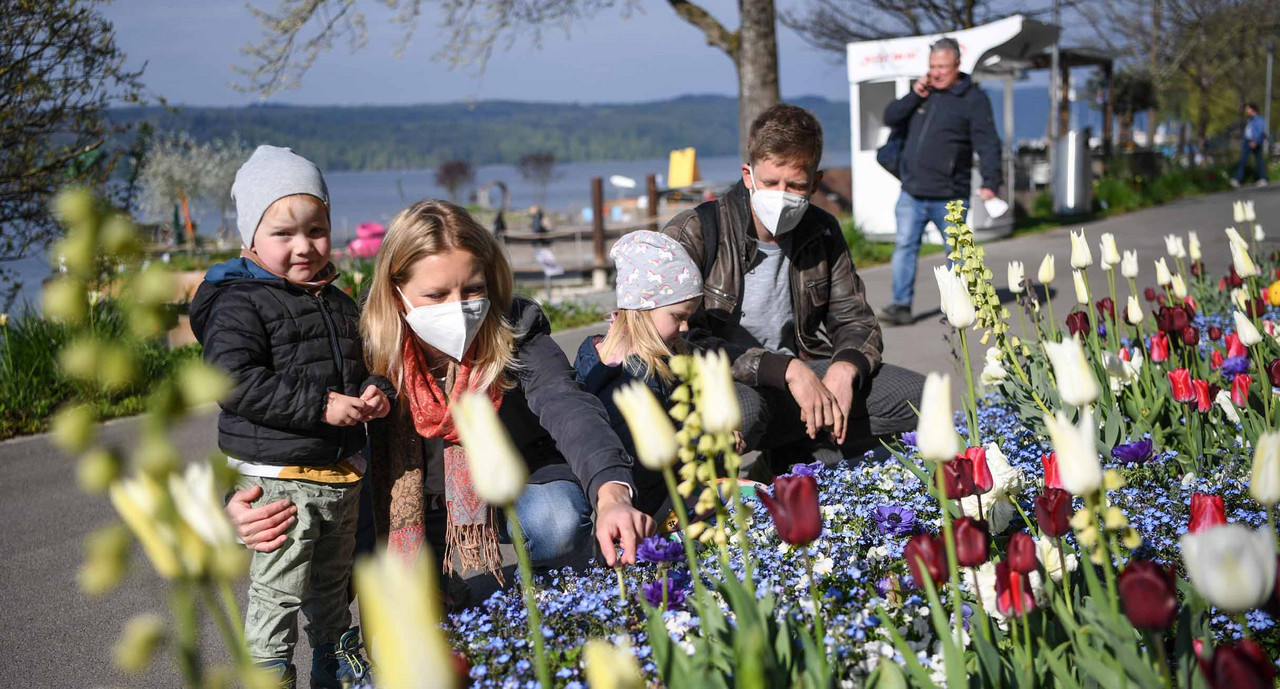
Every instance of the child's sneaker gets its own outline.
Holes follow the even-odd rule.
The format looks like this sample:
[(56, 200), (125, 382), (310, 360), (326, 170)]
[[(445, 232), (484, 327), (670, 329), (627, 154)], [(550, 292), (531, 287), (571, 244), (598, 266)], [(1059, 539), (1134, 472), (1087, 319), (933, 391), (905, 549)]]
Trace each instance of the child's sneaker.
[(373, 686), (373, 675), (371, 665), (363, 656), (360, 632), (358, 627), (349, 630), (342, 635), (336, 644), (327, 644), (313, 650), (313, 662), (311, 674), (311, 689), (340, 689), (357, 685)]
[(296, 669), (292, 664), (285, 660), (281, 659), (259, 662), (254, 665), (266, 676), (279, 682), (278, 686), (282, 689), (296, 689)]

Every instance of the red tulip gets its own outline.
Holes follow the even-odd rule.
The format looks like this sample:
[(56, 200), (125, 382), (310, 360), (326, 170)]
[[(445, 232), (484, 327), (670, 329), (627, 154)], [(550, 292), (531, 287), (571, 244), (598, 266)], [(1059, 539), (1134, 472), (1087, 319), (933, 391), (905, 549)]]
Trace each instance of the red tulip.
[(1212, 407), (1212, 399), (1210, 395), (1208, 380), (1196, 379), (1191, 381), (1192, 387), (1197, 405), (1197, 410), (1202, 413), (1209, 411)]
[(1237, 274), (1234, 268), (1234, 265), (1229, 267), (1229, 273), (1225, 281), (1226, 286), (1233, 288), (1237, 288), (1242, 286), (1243, 282), (1242, 278)]
[(923, 583), (927, 577), (939, 586), (948, 576), (948, 570), (945, 546), (941, 538), (936, 535), (922, 533), (914, 535), (905, 545), (903, 553), (913, 577), (918, 585), (923, 588)]
[(1099, 316), (1106, 315), (1109, 320), (1115, 321), (1116, 317), (1116, 313), (1114, 301), (1109, 297), (1104, 297), (1095, 303), (1095, 307), (1099, 315)]
[(1260, 646), (1249, 638), (1233, 642), (1226, 643), (1215, 648), (1211, 657), (1207, 660), (1198, 652), (1199, 665), (1211, 689), (1272, 689), (1277, 674), (1274, 665)]
[(1200, 533), (1210, 528), (1227, 523), (1223, 498), (1220, 496), (1196, 493), (1192, 497), (1190, 505), (1190, 520), (1188, 528), (1189, 533)]
[(813, 476), (791, 476), (774, 479), (772, 496), (762, 490), (757, 494), (768, 510), (781, 539), (791, 545), (807, 545), (822, 534), (822, 521), (818, 500), (818, 490), (816, 480)]
[(1182, 307), (1187, 314), (1189, 319), (1194, 320), (1196, 313), (1197, 307), (1193, 297), (1190, 295), (1184, 297)]
[(944, 475), (945, 496), (949, 499), (959, 499), (977, 494), (977, 488), (975, 484), (973, 466), (970, 462), (962, 460), (954, 460), (942, 464), (941, 469)]
[(1072, 496), (1065, 490), (1055, 487), (1049, 487), (1039, 496), (1035, 500), (1035, 509), (1036, 519), (1041, 531), (1046, 535), (1053, 538), (1058, 538), (1070, 532), (1070, 519), (1073, 506)]
[(1159, 330), (1168, 334), (1176, 334), (1189, 325), (1190, 321), (1186, 311), (1182, 307), (1161, 306), (1157, 313), (1156, 319)]
[(1266, 365), (1266, 370), (1268, 379), (1272, 386), (1280, 386), (1280, 359), (1274, 359)]
[(961, 567), (975, 567), (979, 566), (987, 561), (990, 542), (989, 524), (984, 520), (978, 520), (968, 517), (962, 517), (953, 524), (953, 531), (958, 562)]
[(977, 493), (984, 494), (990, 491), (994, 485), (994, 480), (987, 462), (985, 448), (978, 446), (967, 447), (963, 454), (957, 455), (956, 461), (965, 461), (971, 464), (973, 480)]
[(1056, 452), (1052, 452), (1042, 455), (1042, 465), (1044, 472), (1045, 482), (1045, 486), (1049, 488), (1062, 488), (1062, 486), (1058, 469)]
[(1199, 342), (1200, 338), (1199, 330), (1195, 327), (1189, 325), (1181, 330), (1180, 333), (1181, 340), (1185, 346), (1195, 347)]
[(1191, 384), (1190, 372), (1185, 367), (1166, 372), (1171, 385), (1173, 400), (1184, 403), (1196, 400), (1196, 393)]
[[(1270, 614), (1272, 618), (1280, 618), (1280, 567), (1278, 567), (1276, 574), (1277, 584), (1273, 587), (1273, 591), (1268, 601), (1264, 604), (1263, 609)], [(1277, 564), (1280, 565), (1280, 555), (1277, 555)]]
[(997, 606), (1001, 614), (1008, 616), (1020, 616), (1035, 609), (1035, 601), (1027, 575), (1019, 573), (1011, 568), (1008, 562), (1002, 562), (996, 564), (996, 583)]
[(1227, 357), (1248, 356), (1247, 348), (1241, 343), (1237, 334), (1233, 332), (1226, 335)]
[(1089, 332), (1089, 326), (1088, 315), (1081, 311), (1076, 311), (1067, 315), (1066, 320), (1066, 324), (1068, 329), (1071, 334), (1079, 336), (1083, 338), (1087, 336)]
[(1155, 289), (1150, 287), (1144, 288), (1144, 297), (1147, 301), (1151, 302), (1156, 300), (1157, 295)]
[(1118, 580), (1119, 596), (1124, 605), (1124, 612), (1134, 626), (1142, 629), (1161, 630), (1169, 628), (1177, 616), (1176, 577), (1173, 567), (1149, 561), (1136, 559), (1130, 561)]
[(1131, 355), (1127, 347), (1121, 347), (1119, 351), (1118, 355), (1120, 359), (1127, 362), (1131, 360)]
[(1219, 369), (1223, 366), (1224, 360), (1222, 354), (1218, 349), (1213, 349), (1210, 355), (1210, 361), (1212, 369)]
[(1218, 288), (1220, 292), (1225, 291), (1226, 287), (1226, 281), (1227, 280), (1223, 279), (1219, 281), (1219, 283)]
[(1216, 326), (1211, 326), (1208, 331), (1210, 340), (1214, 341), (1218, 341), (1222, 336), (1222, 329)]
[(1166, 361), (1169, 356), (1169, 342), (1167, 337), (1163, 334), (1157, 332), (1151, 336), (1150, 351), (1150, 360), (1157, 363)]
[(1035, 542), (1028, 533), (1018, 532), (1011, 537), (1007, 547), (1006, 559), (1014, 570), (1020, 573), (1030, 573), (1038, 568), (1038, 560)]
[(1249, 391), (1252, 381), (1252, 376), (1245, 374), (1237, 374), (1232, 378), (1231, 393), (1231, 400), (1234, 405), (1242, 408), (1247, 406)]

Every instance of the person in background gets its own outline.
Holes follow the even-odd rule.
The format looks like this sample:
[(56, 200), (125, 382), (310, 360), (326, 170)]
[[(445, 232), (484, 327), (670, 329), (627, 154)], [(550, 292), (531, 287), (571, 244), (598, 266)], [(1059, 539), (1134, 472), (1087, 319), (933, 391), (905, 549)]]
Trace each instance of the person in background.
[(1244, 109), (1246, 121), (1242, 136), (1242, 151), (1235, 176), (1231, 180), (1232, 187), (1239, 187), (1243, 181), (1249, 157), (1255, 158), (1258, 178), (1256, 186), (1263, 187), (1268, 186), (1267, 155), (1266, 151), (1267, 143), (1267, 124), (1259, 112), (1257, 105), (1253, 103), (1247, 103)]

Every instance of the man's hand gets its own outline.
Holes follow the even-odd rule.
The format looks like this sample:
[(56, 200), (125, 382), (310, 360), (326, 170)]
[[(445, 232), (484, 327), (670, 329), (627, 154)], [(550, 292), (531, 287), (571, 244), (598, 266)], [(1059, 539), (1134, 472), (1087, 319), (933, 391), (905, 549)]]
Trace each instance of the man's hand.
[(843, 427), (844, 417), (835, 398), (830, 391), (807, 365), (798, 359), (794, 359), (789, 363), (786, 373), (786, 381), (790, 392), (801, 411), (801, 417), (806, 426), (806, 432), (810, 439), (816, 438), (818, 431), (824, 428), (834, 429), (838, 426)]
[(1256, 149), (1258, 146), (1258, 142), (1254, 141), (1250, 141), (1248, 142), (1250, 149)]
[(263, 490), (259, 485), (234, 492), (225, 508), (227, 514), (239, 537), (249, 549), (261, 552), (270, 552), (281, 546), (287, 538), (286, 532), (296, 521), (297, 508), (286, 498), (260, 507), (252, 507), (250, 503), (262, 497)]
[(831, 432), (837, 444), (844, 444), (848, 426), (847, 420), (851, 410), (853, 398), (853, 384), (858, 370), (853, 364), (845, 361), (838, 361), (831, 364), (822, 380), (823, 385), (834, 397), (841, 415), (840, 422)]
[(929, 80), (927, 75), (919, 78), (913, 83), (912, 88), (915, 93), (922, 98), (927, 98), (931, 91), (928, 85)]
[[(632, 507), (629, 487), (616, 483), (609, 483), (600, 487), (597, 496), (596, 536), (607, 566), (612, 567), (619, 563), (626, 564), (635, 564), (637, 547), (640, 540), (656, 532), (656, 526), (652, 518)], [(620, 559), (617, 555), (616, 550), (619, 541), (624, 549)]]
[(989, 188), (980, 188), (979, 194), (981, 198), (985, 201), (993, 199), (997, 196), (996, 192)]
[(326, 424), (340, 427), (351, 426), (364, 421), (368, 412), (368, 404), (361, 398), (344, 395), (329, 391), (323, 419)]
[(363, 421), (368, 421), (385, 417), (389, 413), (391, 406), (389, 399), (384, 392), (374, 385), (368, 385), (360, 398), (366, 403), (366, 416)]

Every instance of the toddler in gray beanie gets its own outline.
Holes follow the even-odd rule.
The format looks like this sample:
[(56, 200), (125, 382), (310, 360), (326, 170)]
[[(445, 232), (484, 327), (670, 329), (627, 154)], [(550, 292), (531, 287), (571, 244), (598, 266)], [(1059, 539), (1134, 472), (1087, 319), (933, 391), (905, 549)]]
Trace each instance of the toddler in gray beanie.
[(237, 172), (230, 192), (237, 209), (237, 227), (246, 248), (252, 248), (255, 232), (265, 212), (275, 201), (291, 195), (306, 194), (320, 199), (328, 210), (329, 198), (326, 184), (319, 168), (312, 162), (294, 153), (291, 149), (266, 145), (260, 145)]
[(678, 303), (702, 296), (703, 286), (700, 270), (679, 242), (659, 232), (640, 230), (625, 235), (616, 242), (609, 253), (616, 266), (616, 296), (618, 309), (647, 310)]

